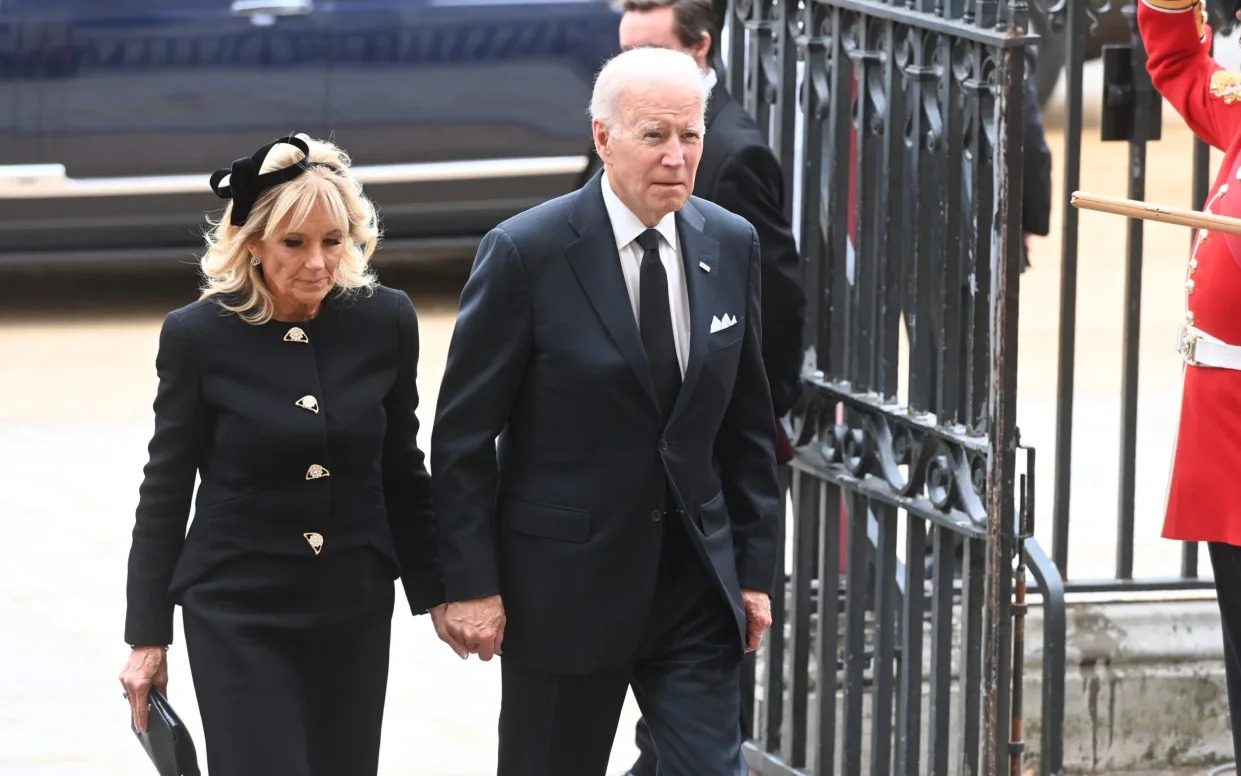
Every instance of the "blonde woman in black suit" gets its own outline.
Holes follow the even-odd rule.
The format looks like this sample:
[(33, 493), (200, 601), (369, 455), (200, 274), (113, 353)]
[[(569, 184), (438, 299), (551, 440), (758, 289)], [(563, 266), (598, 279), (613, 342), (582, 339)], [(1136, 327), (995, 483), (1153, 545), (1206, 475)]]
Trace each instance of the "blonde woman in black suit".
[[(437, 625), (443, 596), (433, 562), (435, 535), (427, 468), (416, 440), (418, 321), (407, 294), (378, 285), (368, 266), (378, 237), (377, 219), (341, 148), (297, 134), (279, 139), (211, 177), (211, 188), (230, 203), (211, 232), (202, 265), (206, 283), (201, 299), (166, 316), (159, 339), (154, 427), (129, 554), (125, 638), (132, 650), (120, 678), (139, 729), (146, 729), (148, 687), (167, 684), (165, 652), (172, 639), (174, 606), (180, 604), (190, 667), (201, 712), (209, 771), (222, 776), (359, 776), (376, 773), (387, 678), (394, 577), (400, 577), (413, 614), (430, 612)], [(185, 531), (196, 474), (201, 479), (188, 536)]]

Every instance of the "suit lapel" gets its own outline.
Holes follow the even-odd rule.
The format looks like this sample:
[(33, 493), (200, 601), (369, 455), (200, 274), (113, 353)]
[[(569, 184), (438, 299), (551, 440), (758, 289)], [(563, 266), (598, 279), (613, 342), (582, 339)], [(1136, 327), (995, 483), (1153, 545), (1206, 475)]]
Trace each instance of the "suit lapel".
[(613, 232), (605, 208), (600, 187), (601, 175), (597, 173), (579, 193), (570, 223), (580, 236), (564, 248), (570, 265), (600, 319), (631, 368), (651, 403), (653, 409), (658, 410), (650, 369), (627, 291)]
[(719, 243), (703, 233), (704, 219), (691, 200), (675, 215), (689, 299), (691, 328), (690, 337), (690, 353), (682, 386), (669, 419), (670, 424), (689, 402), (705, 361), (709, 331), (718, 273)]

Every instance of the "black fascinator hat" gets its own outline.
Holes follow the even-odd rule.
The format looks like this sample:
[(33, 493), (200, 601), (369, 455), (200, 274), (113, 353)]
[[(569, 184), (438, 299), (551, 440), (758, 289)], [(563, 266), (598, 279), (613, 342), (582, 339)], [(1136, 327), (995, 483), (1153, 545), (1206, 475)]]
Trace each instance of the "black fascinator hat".
[[(258, 149), (251, 157), (239, 159), (233, 162), (230, 168), (223, 168), (214, 172), (210, 179), (210, 187), (219, 198), (232, 200), (231, 224), (235, 226), (244, 225), (256, 200), (262, 192), (271, 187), (297, 178), (312, 166), (323, 166), (335, 170), (331, 164), (309, 162), (310, 150), (305, 141), (292, 134), (278, 139)], [(290, 166), (258, 174), (267, 155), (273, 147), (280, 144), (290, 144), (302, 152), (303, 158)], [(221, 181), (226, 177), (230, 178), (227, 186), (220, 186)]]

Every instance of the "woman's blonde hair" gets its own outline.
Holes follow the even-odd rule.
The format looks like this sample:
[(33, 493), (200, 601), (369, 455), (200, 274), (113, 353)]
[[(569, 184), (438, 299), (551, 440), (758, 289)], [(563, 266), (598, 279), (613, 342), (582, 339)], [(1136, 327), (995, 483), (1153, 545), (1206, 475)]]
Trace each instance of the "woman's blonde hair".
[[(343, 255), (333, 278), (333, 288), (340, 290), (370, 289), (376, 281), (370, 262), (381, 234), (375, 206), (363, 195), (361, 183), (353, 176), (347, 152), (332, 143), (298, 134), (310, 149), (308, 161), (314, 163), (298, 177), (265, 190), (256, 200), (244, 224), (236, 227), (230, 223), (233, 204), (230, 200), (218, 222), (208, 218), (210, 227), (206, 234), (207, 249), (200, 261), (200, 269), (205, 281), (200, 298), (215, 297), (222, 308), (238, 314), (251, 324), (264, 324), (273, 317), (274, 304), (260, 268), (251, 263), (250, 244), (269, 238), (277, 225), (289, 215), (293, 228), (302, 223), (317, 203), (322, 203), (345, 235)], [(301, 150), (282, 142), (272, 147), (258, 172), (262, 173), (296, 164), (302, 157)]]

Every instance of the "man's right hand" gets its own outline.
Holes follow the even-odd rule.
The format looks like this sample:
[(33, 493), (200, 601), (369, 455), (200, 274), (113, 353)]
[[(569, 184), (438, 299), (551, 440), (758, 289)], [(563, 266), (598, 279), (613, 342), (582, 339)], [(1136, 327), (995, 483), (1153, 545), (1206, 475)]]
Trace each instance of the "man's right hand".
[(450, 639), (442, 639), (451, 645), (454, 640), (484, 661), (489, 661), (493, 655), (502, 654), (501, 649), (506, 621), (502, 599), (498, 594), (490, 597), (453, 602), (449, 603), (443, 617), (443, 626)]

